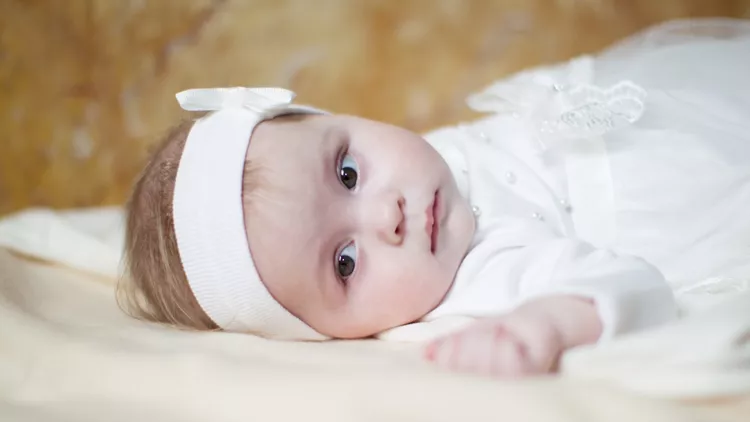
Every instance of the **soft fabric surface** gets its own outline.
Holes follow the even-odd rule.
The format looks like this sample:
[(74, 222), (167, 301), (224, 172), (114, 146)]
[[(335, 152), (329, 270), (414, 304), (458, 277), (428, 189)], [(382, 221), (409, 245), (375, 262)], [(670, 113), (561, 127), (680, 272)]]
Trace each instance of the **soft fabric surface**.
[(60, 213), (37, 209), (0, 220), (0, 340), (0, 421), (157, 421), (337, 420), (440, 421), (458, 420), (561, 421), (745, 421), (750, 417), (750, 295), (736, 294), (701, 313), (694, 313), (675, 325), (621, 339), (603, 347), (573, 351), (565, 358), (563, 376), (519, 381), (499, 381), (442, 372), (420, 361), (413, 346), (373, 341), (310, 343), (273, 342), (246, 335), (220, 333), (190, 333), (142, 323), (124, 316), (113, 301), (121, 241), (121, 211), (115, 208)]

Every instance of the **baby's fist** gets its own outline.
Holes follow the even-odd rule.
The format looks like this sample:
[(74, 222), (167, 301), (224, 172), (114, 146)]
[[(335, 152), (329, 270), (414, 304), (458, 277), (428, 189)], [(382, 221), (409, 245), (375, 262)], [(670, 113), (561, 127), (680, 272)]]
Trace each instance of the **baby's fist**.
[(447, 369), (497, 377), (514, 377), (547, 373), (553, 371), (564, 348), (561, 336), (548, 314), (541, 312), (530, 312), (520, 309), (503, 316), (490, 318), (476, 322), (463, 330), (438, 339), (430, 343), (425, 350), (426, 358)]

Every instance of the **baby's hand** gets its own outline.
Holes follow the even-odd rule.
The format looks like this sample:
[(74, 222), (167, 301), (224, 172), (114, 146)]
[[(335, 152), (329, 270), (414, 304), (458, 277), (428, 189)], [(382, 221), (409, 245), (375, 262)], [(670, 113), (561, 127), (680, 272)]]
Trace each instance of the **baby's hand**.
[(548, 373), (555, 370), (560, 356), (566, 348), (596, 341), (601, 331), (598, 315), (590, 302), (566, 295), (541, 299), (528, 303), (508, 314), (479, 321), (465, 329), (433, 341), (425, 349), (426, 358), (447, 369), (499, 377), (515, 377)]
[(563, 349), (563, 344), (555, 326), (545, 315), (526, 315), (513, 312), (504, 316), (479, 321), (461, 331), (433, 341), (426, 348), (426, 358), (449, 370), (501, 377), (514, 377), (552, 372)]

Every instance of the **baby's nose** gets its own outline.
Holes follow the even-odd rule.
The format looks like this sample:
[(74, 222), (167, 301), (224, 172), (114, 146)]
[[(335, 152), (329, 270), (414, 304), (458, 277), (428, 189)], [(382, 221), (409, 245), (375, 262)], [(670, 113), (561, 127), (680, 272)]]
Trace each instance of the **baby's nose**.
[(371, 204), (367, 218), (380, 239), (394, 245), (399, 245), (403, 242), (405, 229), (404, 207), (405, 201), (403, 197), (397, 192), (392, 191), (383, 194)]

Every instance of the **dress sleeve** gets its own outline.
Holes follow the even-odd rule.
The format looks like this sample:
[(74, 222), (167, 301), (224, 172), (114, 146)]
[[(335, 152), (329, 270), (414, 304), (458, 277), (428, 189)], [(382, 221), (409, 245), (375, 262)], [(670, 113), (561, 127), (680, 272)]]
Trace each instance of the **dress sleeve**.
[(603, 331), (599, 341), (606, 341), (616, 335), (640, 330), (666, 322), (674, 318), (677, 313), (677, 306), (671, 288), (659, 270), (644, 260), (636, 257), (620, 255), (608, 250), (599, 249), (579, 240), (567, 238), (554, 238), (528, 246), (505, 249), (487, 256), (486, 263), (476, 275), (478, 281), (485, 279), (488, 284), (505, 285), (505, 292), (515, 294), (515, 307), (537, 297), (559, 294), (577, 295), (592, 299), (596, 306), (603, 325)]

